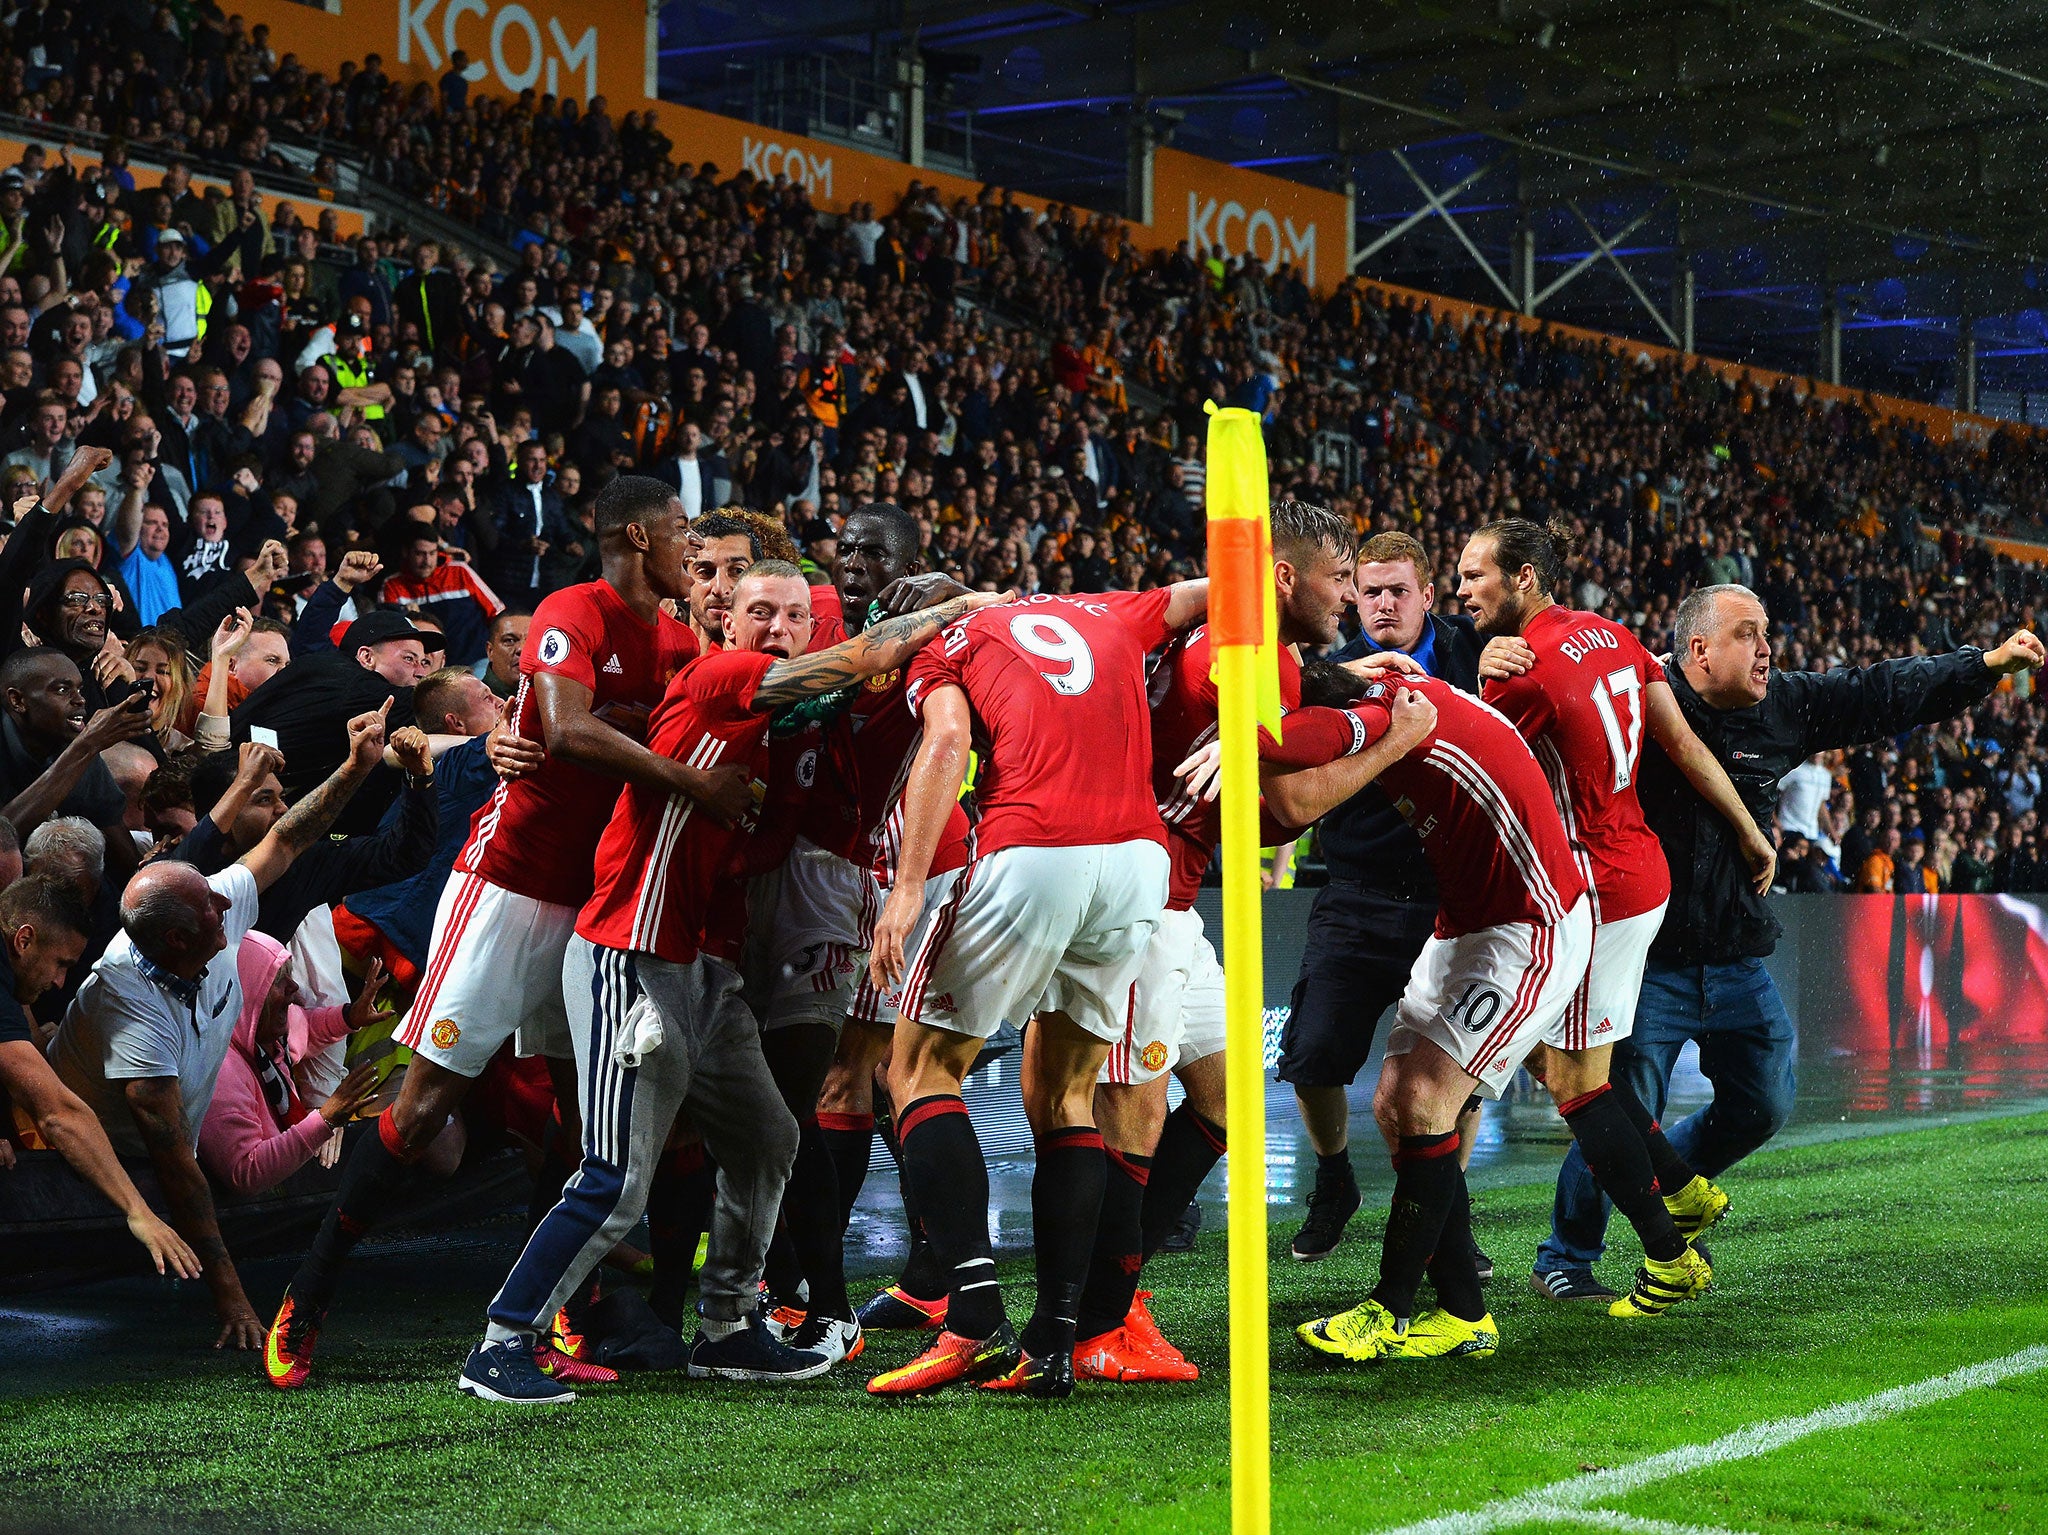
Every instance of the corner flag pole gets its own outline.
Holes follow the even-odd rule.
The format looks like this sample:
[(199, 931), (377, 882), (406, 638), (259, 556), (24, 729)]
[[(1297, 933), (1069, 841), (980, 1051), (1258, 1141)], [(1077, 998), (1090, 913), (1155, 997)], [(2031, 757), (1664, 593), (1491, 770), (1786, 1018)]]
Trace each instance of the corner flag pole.
[(1262, 947), (1257, 730), (1262, 722), (1276, 738), (1281, 729), (1274, 584), (1271, 565), (1268, 473), (1258, 415), (1248, 410), (1210, 406), (1207, 455), (1208, 621), (1219, 708), (1227, 1094), (1229, 1341), (1231, 1384), (1232, 1524), (1234, 1535), (1265, 1535), (1270, 1528), (1270, 1431)]

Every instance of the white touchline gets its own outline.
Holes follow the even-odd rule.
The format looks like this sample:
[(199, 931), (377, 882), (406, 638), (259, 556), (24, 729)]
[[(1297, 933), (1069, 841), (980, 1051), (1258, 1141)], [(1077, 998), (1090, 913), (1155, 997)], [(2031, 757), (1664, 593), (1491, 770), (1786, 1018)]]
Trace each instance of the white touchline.
[(1532, 1514), (1530, 1519), (1577, 1528), (1590, 1528), (1620, 1532), (1624, 1535), (1746, 1535), (1740, 1531), (1644, 1518), (1602, 1509), (1584, 1509), (1552, 1506)]
[[(1472, 1510), (1450, 1514), (1384, 1531), (1380, 1535), (1479, 1535), (1523, 1525), (1557, 1523), (1577, 1509), (1593, 1512), (1579, 1523), (1603, 1523), (1609, 1516), (1591, 1505), (1626, 1495), (1649, 1484), (1728, 1462), (1763, 1455), (1817, 1432), (1860, 1425), (2048, 1368), (2048, 1345), (2036, 1345), (2012, 1354), (1802, 1415), (1752, 1424), (1708, 1443), (1681, 1446), (1624, 1466), (1574, 1477)], [(1649, 1531), (1654, 1521), (1631, 1521), (1627, 1528)], [(1675, 1533), (1684, 1526), (1657, 1526)]]

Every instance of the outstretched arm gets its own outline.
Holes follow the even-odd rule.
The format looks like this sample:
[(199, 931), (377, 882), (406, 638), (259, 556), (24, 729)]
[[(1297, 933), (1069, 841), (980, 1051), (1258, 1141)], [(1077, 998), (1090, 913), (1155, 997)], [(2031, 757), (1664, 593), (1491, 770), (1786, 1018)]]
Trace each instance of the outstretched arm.
[(978, 608), (1013, 600), (1015, 593), (969, 593), (924, 610), (892, 617), (868, 626), (862, 633), (827, 650), (772, 663), (753, 694), (754, 711), (766, 713), (840, 689), (905, 665), (918, 650), (949, 623)]
[(922, 702), (923, 737), (904, 790), (902, 840), (896, 878), (875, 929), (869, 967), (882, 990), (891, 990), (901, 981), (907, 965), (905, 947), (922, 911), (927, 874), (965, 779), (972, 736), (971, 708), (964, 690), (949, 683), (933, 689)]
[(1693, 787), (1725, 819), (1737, 836), (1740, 853), (1750, 868), (1758, 895), (1768, 894), (1774, 874), (1777, 854), (1769, 838), (1761, 831), (1720, 762), (1690, 728), (1668, 682), (1660, 678), (1651, 681), (1644, 690), (1646, 721), (1649, 734)]
[(172, 1212), (172, 1223), (200, 1260), (222, 1326), (215, 1347), (261, 1348), (265, 1326), (252, 1310), (221, 1235), (210, 1187), (196, 1157), (185, 1114), (179, 1080), (175, 1077), (134, 1078), (125, 1083), (126, 1099)]
[(97, 1116), (60, 1081), (36, 1047), (25, 1041), (0, 1042), (0, 1086), (31, 1119), (42, 1139), (123, 1213), (130, 1231), (149, 1253), (157, 1272), (184, 1278), (200, 1277), (201, 1264), (187, 1243), (151, 1210), (120, 1163)]
[(1289, 826), (1306, 827), (1374, 781), (1384, 771), (1429, 736), (1437, 721), (1437, 709), (1423, 693), (1404, 689), (1396, 695), (1387, 730), (1362, 751), (1313, 768), (1262, 778), (1262, 796), (1275, 819)]

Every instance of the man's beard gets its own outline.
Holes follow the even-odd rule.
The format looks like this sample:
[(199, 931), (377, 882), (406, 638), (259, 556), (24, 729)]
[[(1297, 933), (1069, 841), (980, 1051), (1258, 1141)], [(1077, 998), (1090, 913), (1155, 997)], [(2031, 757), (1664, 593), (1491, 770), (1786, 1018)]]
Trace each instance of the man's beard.
[(1510, 595), (1504, 599), (1489, 620), (1475, 624), (1479, 632), (1489, 637), (1518, 636), (1522, 631), (1525, 609), (1525, 604), (1519, 595)]

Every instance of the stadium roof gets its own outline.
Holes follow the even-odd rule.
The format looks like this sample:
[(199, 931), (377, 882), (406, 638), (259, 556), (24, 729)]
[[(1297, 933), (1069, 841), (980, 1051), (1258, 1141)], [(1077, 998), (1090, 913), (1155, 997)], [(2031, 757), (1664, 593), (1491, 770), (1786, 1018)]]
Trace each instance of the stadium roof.
[(1162, 0), (977, 5), (935, 0), (751, 0), (670, 6), (663, 12), (662, 93), (794, 131), (888, 138), (902, 114), (901, 69), (913, 55), (925, 70), (927, 163), (1121, 212), (1133, 135), (1356, 195), (1361, 273), (1495, 304), (1538, 298), (1537, 313), (1661, 341), (1682, 339), (1689, 288), (1698, 350), (1826, 376), (1835, 345), (1844, 382), (1954, 400), (1966, 321), (1986, 408), (2016, 411), (2019, 391), (2048, 391), (2048, 6), (1957, 0), (1374, 0), (1350, 5)]

